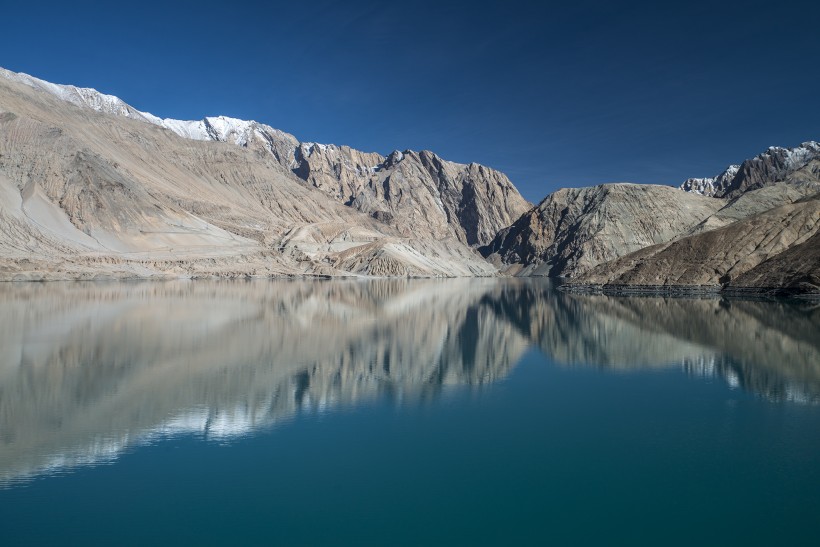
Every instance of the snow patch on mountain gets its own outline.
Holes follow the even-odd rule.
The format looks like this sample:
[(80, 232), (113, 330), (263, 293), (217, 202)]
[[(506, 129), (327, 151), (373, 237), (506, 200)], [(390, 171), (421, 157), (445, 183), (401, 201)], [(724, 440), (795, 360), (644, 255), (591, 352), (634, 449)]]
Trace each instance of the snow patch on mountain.
[(711, 197), (721, 193), (731, 182), (741, 167), (738, 165), (730, 165), (721, 173), (715, 177), (699, 178), (690, 178), (683, 182), (679, 188), (685, 191)]
[(257, 137), (271, 152), (273, 147), (272, 138), (291, 144), (295, 147), (299, 142), (294, 136), (261, 123), (233, 118), (225, 116), (207, 117), (200, 120), (187, 121), (168, 118), (163, 119), (150, 113), (137, 110), (115, 96), (102, 93), (92, 88), (79, 88), (72, 85), (54, 84), (23, 73), (16, 73), (0, 67), (0, 76), (29, 86), (81, 107), (87, 107), (99, 112), (130, 118), (150, 123), (165, 128), (182, 137), (193, 140), (226, 142), (240, 146), (246, 146)]
[(781, 181), (791, 173), (802, 168), (813, 160), (820, 158), (820, 143), (813, 141), (807, 141), (796, 147), (790, 148), (772, 146), (762, 153), (737, 165), (731, 165), (723, 172), (715, 177), (709, 178), (690, 178), (683, 182), (679, 188), (685, 191), (712, 197), (726, 197), (727, 194), (740, 192), (751, 184), (767, 184)]
[(795, 148), (786, 148), (775, 146), (770, 147), (767, 151), (757, 157), (759, 158), (767, 155), (776, 155), (781, 157), (785, 168), (791, 170), (795, 170), (803, 167), (810, 161), (820, 155), (820, 143), (813, 141), (808, 141)]

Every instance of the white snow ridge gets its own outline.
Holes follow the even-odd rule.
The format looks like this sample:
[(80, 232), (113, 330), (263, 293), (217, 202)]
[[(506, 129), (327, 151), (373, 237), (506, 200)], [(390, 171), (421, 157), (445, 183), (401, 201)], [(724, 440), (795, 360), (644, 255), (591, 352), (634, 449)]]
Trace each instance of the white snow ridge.
[(54, 84), (26, 74), (13, 72), (0, 67), (0, 76), (29, 86), (81, 107), (87, 107), (99, 112), (140, 120), (165, 128), (182, 137), (193, 140), (226, 142), (240, 146), (247, 146), (254, 137), (258, 137), (262, 142), (270, 142), (270, 135), (276, 136), (280, 140), (291, 141), (294, 147), (299, 141), (291, 135), (261, 123), (224, 116), (206, 117), (200, 120), (187, 121), (168, 118), (164, 119), (147, 112), (139, 111), (115, 96), (105, 94), (91, 88), (79, 88), (72, 85)]

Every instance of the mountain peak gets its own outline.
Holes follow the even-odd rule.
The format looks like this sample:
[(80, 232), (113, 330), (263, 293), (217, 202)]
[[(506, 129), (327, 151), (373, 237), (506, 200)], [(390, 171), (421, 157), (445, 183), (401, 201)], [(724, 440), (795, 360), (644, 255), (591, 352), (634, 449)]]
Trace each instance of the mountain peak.
[(815, 159), (820, 158), (820, 145), (815, 141), (807, 141), (795, 147), (789, 148), (777, 146), (771, 146), (761, 153), (739, 165), (731, 165), (721, 173), (714, 177), (687, 179), (678, 187), (682, 190), (711, 197), (735, 197), (747, 190), (776, 182), (781, 182), (792, 173), (802, 168)]

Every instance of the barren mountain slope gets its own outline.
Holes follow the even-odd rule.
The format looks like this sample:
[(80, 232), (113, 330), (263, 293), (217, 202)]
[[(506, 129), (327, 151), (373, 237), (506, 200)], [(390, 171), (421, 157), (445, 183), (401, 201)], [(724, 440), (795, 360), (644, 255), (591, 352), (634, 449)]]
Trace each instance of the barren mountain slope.
[(490, 275), (495, 270), (458, 241), (417, 241), (373, 218), (335, 202), (282, 167), (273, 155), (221, 142), (202, 142), (186, 139), (151, 123), (76, 105), (22, 83), (0, 77), (0, 278), (77, 278), (102, 274), (119, 276), (202, 275), (343, 274), (347, 261), (360, 250), (364, 258), (356, 264), (355, 273), (369, 274), (374, 248), (392, 248), (391, 258), (406, 275)]
[[(619, 287), (634, 288), (692, 287), (717, 290), (721, 288), (741, 289), (746, 288), (767, 289), (780, 286), (773, 284), (775, 280), (790, 285), (803, 279), (810, 280), (800, 289), (807, 292), (818, 292), (818, 287), (809, 282), (820, 275), (820, 255), (816, 248), (818, 240), (815, 236), (820, 228), (820, 194), (796, 203), (784, 205), (730, 224), (722, 228), (683, 238), (673, 242), (646, 248), (601, 265), (572, 282), (579, 284), (603, 285), (615, 289)], [(780, 273), (774, 273), (781, 266), (788, 269)]]
[(164, 119), (137, 110), (116, 97), (103, 94), (93, 89), (54, 84), (26, 75), (0, 69), (0, 76), (38, 90), (80, 107), (119, 116), (162, 127), (187, 139), (225, 142), (256, 151), (261, 157), (270, 155), (281, 165), (337, 201), (353, 207), (395, 227), (401, 235), (437, 239), (453, 237), (469, 245), (487, 244), (500, 229), (509, 225), (532, 206), (518, 192), (506, 176), (492, 169), (476, 164), (465, 165), (443, 160), (431, 152), (394, 152), (387, 157), (374, 153), (366, 153), (347, 147), (298, 141), (294, 136), (261, 123), (220, 116), (191, 121)]

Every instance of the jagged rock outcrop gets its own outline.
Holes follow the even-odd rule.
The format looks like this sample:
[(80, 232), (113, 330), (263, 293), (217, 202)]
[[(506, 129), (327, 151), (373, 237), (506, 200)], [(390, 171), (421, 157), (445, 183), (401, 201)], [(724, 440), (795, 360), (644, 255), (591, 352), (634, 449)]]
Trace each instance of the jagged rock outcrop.
[(740, 167), (739, 165), (731, 165), (716, 177), (696, 178), (689, 178), (680, 185), (680, 189), (689, 192), (711, 197), (716, 197), (716, 194), (722, 195), (725, 189), (737, 173)]
[(720, 209), (724, 201), (683, 192), (667, 186), (627, 184), (622, 183), (583, 188), (557, 190), (524, 215), (510, 227), (500, 231), (490, 244), (481, 248), (482, 254), (498, 264), (512, 265), (512, 270), (532, 274), (554, 276), (573, 276), (599, 264), (650, 245), (668, 241), (685, 232)]
[[(497, 270), (472, 251), (449, 224), (434, 234), (421, 229), (412, 234), (384, 222), (387, 218), (366, 214), (347, 206), (294, 175), (296, 139), (261, 124), (212, 117), (174, 130), (172, 120), (152, 119), (115, 98), (89, 90), (51, 84), (3, 71), (0, 79), (0, 279), (70, 279), (98, 277), (332, 275), (492, 276)], [(480, 200), (476, 210), (484, 218), (504, 218), (493, 205)]]
[(509, 225), (531, 207), (504, 174), (474, 163), (467, 165), (446, 161), (430, 151), (395, 151), (385, 158), (376, 154), (367, 154), (348, 148), (329, 145), (303, 144), (296, 151), (294, 173), (335, 198), (395, 227), (403, 234), (426, 234), (435, 239), (453, 237), (471, 246), (487, 244), (499, 230)]
[(140, 112), (116, 97), (100, 93), (93, 89), (54, 84), (26, 75), (0, 69), (0, 76), (50, 94), (78, 106), (159, 126), (189, 140), (225, 142), (255, 151), (260, 157), (270, 155), (281, 165), (337, 201), (353, 207), (396, 229), (401, 236), (440, 239), (453, 237), (468, 245), (474, 246), (488, 243), (500, 229), (509, 225), (530, 207), (506, 176), (495, 170), (476, 164), (465, 165), (447, 161), (430, 152), (395, 151), (387, 157), (340, 146), (301, 142), (294, 136), (261, 123), (220, 116), (191, 121), (158, 118), (150, 113)]
[(574, 280), (573, 284), (601, 286), (609, 290), (662, 290), (672, 287), (713, 290), (733, 290), (784, 291), (820, 293), (820, 285), (814, 282), (820, 277), (820, 254), (816, 247), (820, 241), (815, 237), (820, 229), (820, 193), (810, 198), (778, 207), (735, 222), (721, 228), (682, 238), (672, 242), (646, 248), (601, 265)]
[[(793, 148), (773, 146), (759, 155), (745, 161), (740, 165), (731, 165), (724, 172), (713, 178), (689, 179), (679, 186), (685, 191), (715, 197), (735, 198), (746, 192), (789, 179), (797, 171), (804, 170), (803, 176), (792, 177), (797, 184), (806, 176), (817, 178), (820, 171), (820, 143), (809, 141)], [(803, 168), (813, 163), (807, 174)]]

